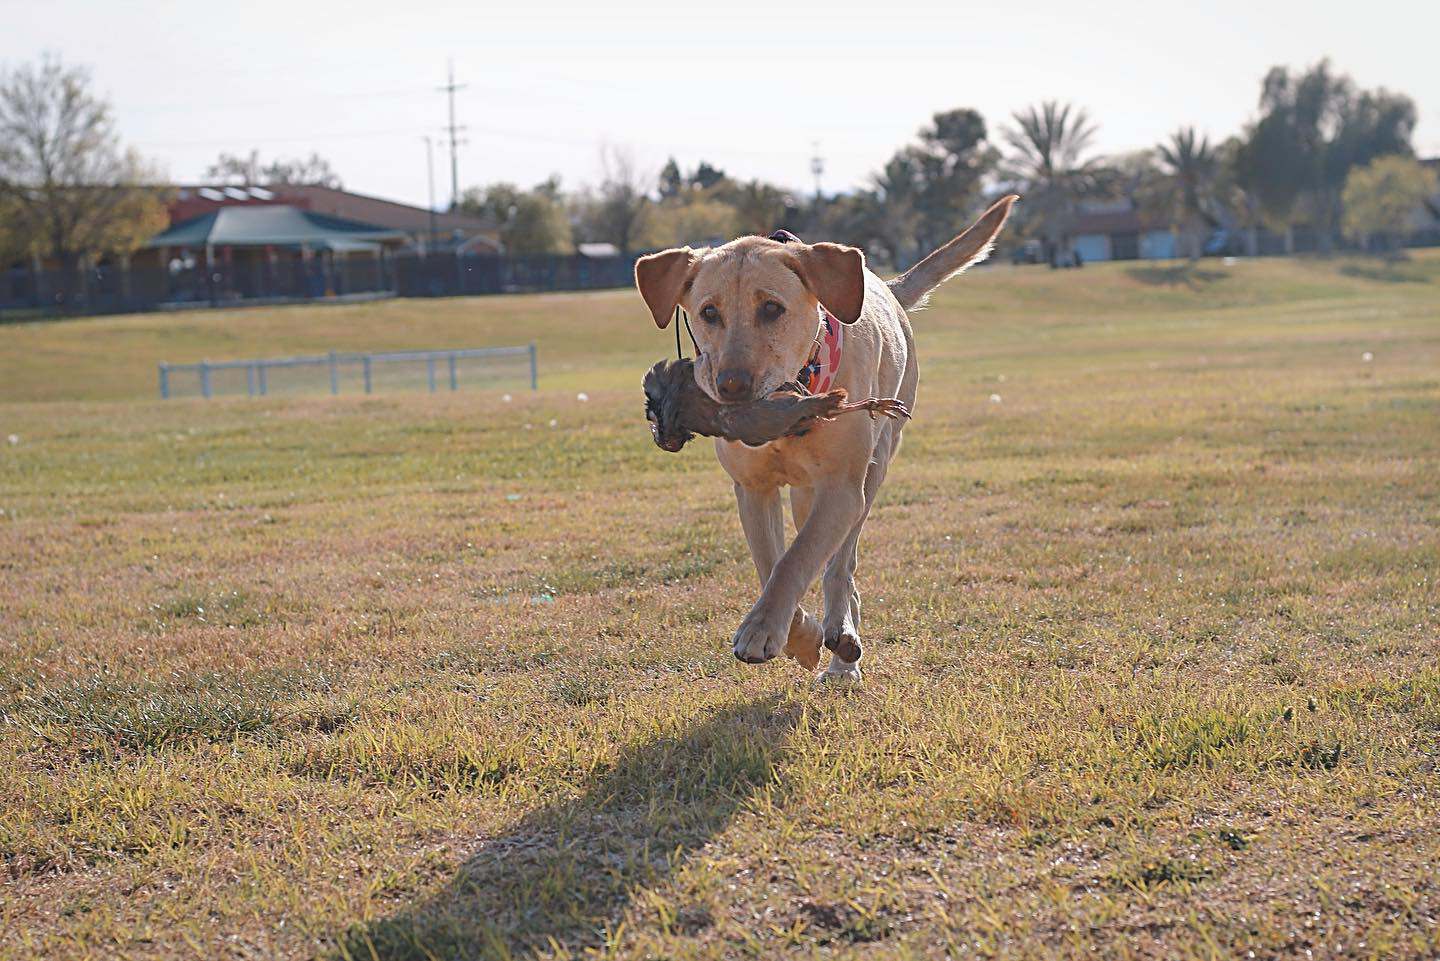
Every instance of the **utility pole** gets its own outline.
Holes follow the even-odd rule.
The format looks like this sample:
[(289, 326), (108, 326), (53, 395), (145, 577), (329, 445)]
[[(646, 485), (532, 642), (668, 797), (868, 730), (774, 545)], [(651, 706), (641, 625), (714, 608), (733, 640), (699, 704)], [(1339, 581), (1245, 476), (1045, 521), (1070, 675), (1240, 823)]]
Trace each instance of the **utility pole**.
[(824, 169), (824, 159), (820, 156), (818, 141), (812, 141), (812, 157), (810, 163), (810, 169), (815, 181), (815, 195), (817, 205), (823, 201), (823, 195), (821, 187), (821, 179)]
[(458, 184), (458, 147), (463, 143), (458, 136), (459, 132), (465, 130), (465, 126), (457, 126), (455, 116), (455, 94), (457, 90), (465, 89), (467, 85), (454, 83), (453, 60), (448, 64), (448, 81), (446, 85), (437, 89), (448, 94), (449, 122), (447, 129), (451, 157), (452, 179), (452, 210), (457, 207), (460, 195)]
[(424, 137), (427, 150), (427, 163), (429, 226), (429, 237), (425, 245), (427, 256), (436, 241), (437, 233), (433, 160), (433, 138), (428, 135)]

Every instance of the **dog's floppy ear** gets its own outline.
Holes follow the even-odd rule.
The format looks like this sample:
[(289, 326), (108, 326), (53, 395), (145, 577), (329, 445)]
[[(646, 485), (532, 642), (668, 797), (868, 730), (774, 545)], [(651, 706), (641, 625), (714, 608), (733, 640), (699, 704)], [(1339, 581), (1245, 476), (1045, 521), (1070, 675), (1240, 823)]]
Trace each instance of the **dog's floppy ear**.
[(825, 242), (799, 247), (794, 251), (799, 263), (799, 272), (812, 292), (831, 315), (845, 324), (853, 324), (859, 319), (863, 305), (865, 292), (865, 262), (863, 253), (857, 248)]
[(640, 258), (635, 264), (635, 282), (658, 327), (664, 329), (669, 325), (686, 281), (699, 255), (688, 246), (664, 251)]

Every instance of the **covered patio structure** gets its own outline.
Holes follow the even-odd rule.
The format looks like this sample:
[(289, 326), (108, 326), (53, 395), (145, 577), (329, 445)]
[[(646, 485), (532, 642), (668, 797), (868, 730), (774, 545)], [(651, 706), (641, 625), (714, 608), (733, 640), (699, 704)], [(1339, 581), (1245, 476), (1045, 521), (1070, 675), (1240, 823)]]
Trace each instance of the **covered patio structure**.
[(150, 239), (134, 259), (149, 262), (156, 269), (144, 272), (165, 288), (151, 293), (170, 303), (309, 299), (394, 291), (394, 280), (388, 254), (409, 240), (404, 232), (308, 211), (288, 205), (228, 206), (177, 224)]

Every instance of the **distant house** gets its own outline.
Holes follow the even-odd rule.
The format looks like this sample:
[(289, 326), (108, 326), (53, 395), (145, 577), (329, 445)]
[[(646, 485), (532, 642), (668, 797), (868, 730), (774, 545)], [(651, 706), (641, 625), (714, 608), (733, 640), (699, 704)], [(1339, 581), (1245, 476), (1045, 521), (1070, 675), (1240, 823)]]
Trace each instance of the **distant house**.
[(1169, 230), (1159, 230), (1143, 227), (1138, 211), (1128, 199), (1078, 202), (1067, 223), (1065, 234), (1066, 251), (1086, 263), (1115, 260), (1167, 259), (1176, 257), (1176, 239)]
[(499, 226), (488, 220), (462, 213), (437, 211), (340, 189), (317, 185), (273, 185), (267, 186), (183, 185), (175, 188), (169, 208), (172, 226), (224, 207), (282, 205), (405, 233), (412, 249), (419, 251), (443, 250), (453, 253), (497, 254), (502, 252)]
[(411, 242), (403, 230), (362, 223), (281, 204), (218, 206), (206, 213), (185, 220), (149, 239), (131, 259), (141, 276), (163, 281), (166, 289), (160, 298), (169, 301), (274, 298), (308, 298), (388, 290), (393, 287), (387, 256)]

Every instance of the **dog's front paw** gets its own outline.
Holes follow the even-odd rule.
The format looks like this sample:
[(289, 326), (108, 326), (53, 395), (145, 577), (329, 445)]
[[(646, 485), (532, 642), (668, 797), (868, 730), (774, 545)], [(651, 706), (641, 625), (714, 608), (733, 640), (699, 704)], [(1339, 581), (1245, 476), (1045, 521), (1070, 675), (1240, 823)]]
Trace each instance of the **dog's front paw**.
[(769, 660), (780, 654), (789, 636), (790, 620), (788, 616), (777, 622), (775, 618), (766, 616), (763, 612), (752, 611), (741, 624), (733, 638), (733, 653), (736, 658), (747, 663), (758, 664)]

